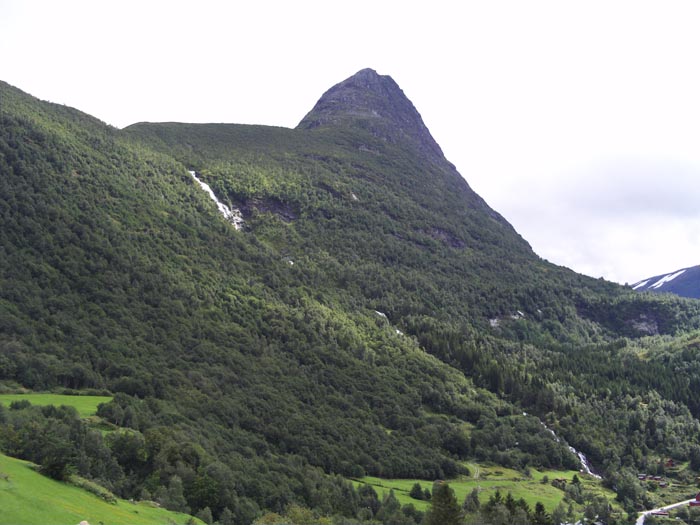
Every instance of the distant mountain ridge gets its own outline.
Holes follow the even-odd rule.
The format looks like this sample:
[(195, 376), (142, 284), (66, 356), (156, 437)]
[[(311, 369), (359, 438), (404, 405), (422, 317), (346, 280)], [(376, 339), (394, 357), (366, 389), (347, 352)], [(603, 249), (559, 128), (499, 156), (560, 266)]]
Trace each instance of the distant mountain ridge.
[(700, 299), (700, 265), (677, 270), (673, 272), (659, 275), (638, 281), (631, 286), (636, 291), (666, 292), (689, 298), (696, 298)]

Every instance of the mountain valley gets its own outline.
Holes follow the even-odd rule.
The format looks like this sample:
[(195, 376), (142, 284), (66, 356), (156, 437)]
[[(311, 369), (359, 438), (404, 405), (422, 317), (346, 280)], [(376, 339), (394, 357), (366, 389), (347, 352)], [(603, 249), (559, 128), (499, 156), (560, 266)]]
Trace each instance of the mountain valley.
[[(119, 131), (78, 110), (42, 101), (0, 81), (0, 391), (7, 393), (31, 391), (111, 396), (96, 414), (112, 430), (103, 432), (68, 411), (0, 405), (0, 452), (37, 463), (59, 480), (75, 472), (126, 499), (154, 500), (169, 509), (232, 524), (269, 523), (293, 509), (333, 523), (420, 523), (424, 515), (383, 500), (362, 479), (459, 480), (474, 476), (474, 464), (490, 465), (532, 476), (532, 471), (578, 471), (582, 465), (569, 446), (585, 453), (620, 512), (604, 520), (623, 523), (662, 500), (664, 492), (639, 477), (639, 472), (672, 477), (677, 485), (691, 487), (700, 471), (700, 302), (689, 298), (643, 292), (581, 275), (540, 259), (511, 225), (476, 194), (444, 155), (411, 102), (392, 79), (366, 68), (327, 91), (295, 129), (235, 124), (138, 123)], [(600, 494), (572, 488), (572, 476), (556, 492), (577, 512), (601, 506)], [(471, 518), (496, 523), (496, 515), (471, 509)], [(537, 523), (533, 504), (526, 519)]]

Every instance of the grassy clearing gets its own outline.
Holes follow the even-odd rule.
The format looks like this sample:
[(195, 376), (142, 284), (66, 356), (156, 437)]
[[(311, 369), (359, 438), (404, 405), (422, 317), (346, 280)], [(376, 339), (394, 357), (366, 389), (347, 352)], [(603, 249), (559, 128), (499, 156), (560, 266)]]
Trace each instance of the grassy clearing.
[[(110, 504), (80, 488), (56, 481), (41, 475), (33, 470), (30, 463), (0, 454), (0, 524), (18, 525), (44, 523), (49, 525), (54, 524), (71, 524), (86, 520), (90, 523), (109, 525), (129, 524), (142, 525), (184, 524), (191, 518), (187, 515), (172, 512), (143, 503), (132, 503), (119, 499), (116, 504)], [(194, 522), (202, 524), (198, 519)]]
[(353, 485), (357, 488), (363, 485), (370, 485), (374, 488), (378, 495), (380, 500), (392, 490), (401, 505), (413, 504), (418, 510), (423, 511), (427, 510), (429, 506), (429, 502), (422, 500), (417, 500), (410, 497), (409, 492), (414, 483), (419, 482), (423, 489), (428, 488), (432, 490), (432, 482), (414, 479), (413, 480), (405, 479), (385, 479), (367, 476), (362, 478), (352, 480)]
[[(609, 499), (614, 498), (614, 494), (602, 487), (598, 481), (591, 479), (576, 471), (532, 471), (530, 478), (520, 472), (502, 467), (491, 467), (475, 464), (468, 464), (472, 476), (448, 480), (460, 504), (475, 487), (479, 492), (480, 502), (485, 503), (498, 489), (504, 497), (509, 491), (516, 500), (523, 498), (533, 510), (536, 503), (541, 502), (548, 512), (552, 511), (564, 497), (564, 492), (554, 487), (550, 483), (542, 484), (542, 480), (546, 475), (550, 481), (557, 478), (571, 480), (577, 474), (587, 490), (604, 495)], [(365, 477), (353, 481), (356, 487), (362, 484), (369, 484), (373, 486), (381, 498), (382, 494), (394, 489), (394, 494), (402, 505), (410, 503), (420, 510), (427, 510), (430, 502), (411, 498), (408, 493), (417, 481), (423, 489), (428, 488), (432, 490), (433, 481), (412, 479), (384, 479), (372, 477)]]
[(86, 418), (89, 416), (96, 414), (97, 408), (99, 404), (111, 401), (112, 397), (108, 396), (81, 396), (54, 394), (37, 393), (29, 394), (0, 394), (0, 404), (8, 406), (14, 401), (28, 400), (32, 405), (44, 406), (49, 405), (61, 406), (60, 405), (72, 406), (77, 410), (81, 418)]

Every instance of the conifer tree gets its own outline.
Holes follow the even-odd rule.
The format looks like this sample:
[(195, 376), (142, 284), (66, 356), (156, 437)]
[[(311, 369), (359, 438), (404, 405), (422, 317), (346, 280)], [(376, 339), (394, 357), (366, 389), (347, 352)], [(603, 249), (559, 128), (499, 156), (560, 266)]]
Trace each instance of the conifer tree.
[(551, 522), (549, 515), (546, 512), (544, 505), (538, 501), (536, 504), (534, 514), (532, 518), (532, 523), (535, 525), (549, 525)]
[(463, 522), (463, 515), (454, 493), (447, 483), (443, 482), (436, 482), (433, 487), (431, 505), (426, 515), (425, 520), (425, 525), (461, 525)]
[(480, 502), (477, 488), (474, 488), (470, 493), (466, 495), (463, 505), (463, 510), (468, 513), (474, 513), (479, 511), (480, 507)]

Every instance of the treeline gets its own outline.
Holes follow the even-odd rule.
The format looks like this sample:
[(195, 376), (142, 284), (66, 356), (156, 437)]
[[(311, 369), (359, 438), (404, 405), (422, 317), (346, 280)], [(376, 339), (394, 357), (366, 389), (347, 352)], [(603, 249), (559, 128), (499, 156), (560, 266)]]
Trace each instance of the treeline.
[[(663, 457), (689, 461), (698, 435), (698, 390), (693, 388), (699, 377), (697, 331), (682, 337), (657, 336), (641, 339), (618, 338), (612, 341), (570, 343), (553, 341), (538, 346), (520, 341), (509, 341), (476, 332), (467, 326), (424, 318), (411, 320), (410, 330), (419, 333), (418, 339), (423, 347), (472, 378), (476, 384), (495, 392), (538, 417), (569, 443), (585, 453), (601, 473), (618, 472), (621, 467), (629, 468), (631, 472), (653, 470), (653, 464)], [(531, 455), (522, 460), (522, 446), (508, 454), (498, 454), (498, 448), (509, 434), (499, 419), (499, 432), (486, 442), (490, 460), (520, 468), (525, 464), (537, 465), (544, 461)], [(557, 453), (545, 452), (550, 445), (545, 440), (536, 450), (544, 457), (558, 457)], [(503, 320), (502, 324), (533, 324), (524, 318)], [(535, 437), (545, 430), (534, 425), (529, 434)], [(470, 453), (483, 457), (488, 454), (471, 449)], [(511, 438), (511, 442), (527, 443), (527, 440)], [(678, 304), (675, 299), (662, 298), (670, 304)], [(494, 422), (488, 422), (483, 428), (493, 428)], [(478, 436), (479, 428), (472, 432), (472, 439)], [(526, 419), (516, 419), (521, 424), (528, 424)], [(648, 299), (641, 297), (637, 300), (642, 304)]]
[[(124, 428), (102, 432), (80, 419), (73, 407), (36, 407), (26, 401), (12, 402), (9, 408), (0, 405), (0, 450), (5, 453), (37, 463), (44, 474), (66, 482), (76, 474), (95, 482), (122, 498), (156, 501), (168, 509), (197, 515), (209, 523), (233, 524), (268, 523), (274, 512), (265, 515), (261, 508), (276, 509), (286, 516), (334, 516), (386, 523), (420, 524), (423, 514), (410, 507), (403, 509), (392, 493), (381, 500), (374, 489), (367, 485), (355, 489), (350, 482), (339, 476), (328, 476), (299, 457), (277, 457), (272, 475), (259, 476), (258, 468), (268, 469), (253, 458), (240, 458), (241, 463), (255, 463), (249, 472), (234, 470), (210, 455), (198, 444), (184, 441), (187, 437), (174, 427), (151, 426), (144, 432)], [(101, 415), (144, 426), (143, 416), (129, 406), (120, 412), (117, 404), (100, 406)], [(102, 497), (112, 501), (109, 493), (100, 493)]]

